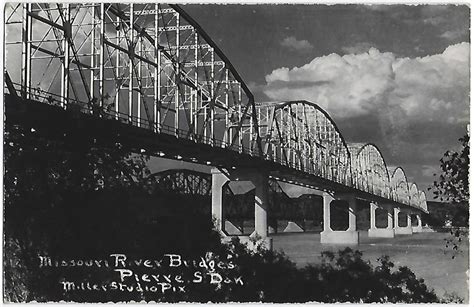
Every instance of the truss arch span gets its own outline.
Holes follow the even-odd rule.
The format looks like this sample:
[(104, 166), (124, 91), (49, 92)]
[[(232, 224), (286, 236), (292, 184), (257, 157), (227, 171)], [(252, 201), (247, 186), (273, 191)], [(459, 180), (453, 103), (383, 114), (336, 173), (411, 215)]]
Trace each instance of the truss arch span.
[(258, 104), (257, 109), (257, 116), (259, 123), (259, 134), (262, 139), (262, 147), (265, 158), (287, 166), (343, 184), (351, 185), (350, 156), (347, 145), (337, 126), (328, 113), (316, 104), (308, 101), (290, 101), (281, 103), (269, 104)]
[(363, 144), (357, 143), (353, 143), (348, 146), (351, 153), (352, 176), (354, 185), (358, 189), (380, 196), (387, 198), (390, 198), (390, 177), (386, 163), (378, 147), (371, 143)]
[[(194, 159), (215, 165), (239, 163), (243, 156), (247, 167), (257, 165), (269, 160), (302, 172), (330, 181), (328, 186), (337, 183), (352, 188), (356, 187), (386, 195), (386, 180), (383, 176), (384, 161), (378, 149), (367, 145), (358, 156), (373, 152), (378, 162), (373, 165), (359, 166), (358, 172), (369, 169), (378, 175), (355, 179), (350, 151), (336, 124), (328, 114), (316, 104), (306, 101), (292, 101), (256, 106), (251, 92), (226, 56), (199, 25), (178, 6), (158, 3), (7, 3), (5, 9), (6, 81), (11, 103), (16, 104), (19, 92), (22, 103), (32, 101), (47, 104), (42, 115), (42, 122), (49, 120), (49, 113), (55, 113), (55, 120), (63, 116), (56, 111), (63, 109), (82, 112), (81, 121), (94, 122), (87, 134), (103, 124), (124, 132), (133, 131), (127, 140), (138, 148), (145, 142), (156, 154), (159, 141), (164, 140), (170, 152), (180, 151), (182, 146), (189, 150), (187, 159)], [(408, 184), (402, 170), (390, 178), (391, 199), (408, 205), (410, 197)], [(292, 172), (281, 175), (307, 180), (306, 174)], [(170, 175), (163, 182), (180, 181)], [(205, 151), (199, 158), (189, 157)], [(375, 180), (378, 184), (371, 184), (369, 180)]]
[(410, 204), (411, 206), (419, 208), (420, 206), (419, 191), (417, 186), (416, 183), (409, 183), (409, 190)]
[(63, 3), (7, 3), (6, 8), (5, 30), (7, 43), (6, 48), (9, 55), (6, 67), (13, 83), (24, 99), (32, 99), (66, 109), (71, 108), (102, 117), (113, 119), (160, 133), (169, 134), (197, 142), (259, 156), (261, 153), (256, 121), (253, 95), (230, 61), (200, 26), (178, 6), (155, 3)]
[(404, 171), (402, 167), (396, 167), (392, 174), (391, 180), (392, 198), (394, 201), (409, 205), (410, 201), (409, 200), (409, 188), (407, 178)]
[(426, 195), (424, 191), (419, 191), (419, 198), (420, 208), (424, 210), (425, 213), (428, 213), (428, 208), (426, 199)]

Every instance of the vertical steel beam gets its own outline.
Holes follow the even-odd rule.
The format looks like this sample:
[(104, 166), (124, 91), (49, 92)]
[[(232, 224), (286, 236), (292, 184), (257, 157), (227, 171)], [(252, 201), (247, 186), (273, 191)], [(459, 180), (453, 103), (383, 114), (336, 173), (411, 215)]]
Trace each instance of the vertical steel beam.
[(105, 4), (101, 2), (100, 7), (100, 34), (99, 57), (99, 106), (102, 108), (104, 104), (105, 91), (104, 86), (104, 77), (105, 79), (104, 72), (104, 57), (105, 49), (104, 45), (105, 37)]
[(154, 110), (154, 126), (155, 132), (159, 133), (161, 129), (161, 50), (159, 44), (159, 15), (160, 17), (159, 9), (159, 5), (155, 4), (155, 38), (154, 46), (157, 65), (154, 70), (154, 104), (153, 102)]
[[(283, 135), (279, 141), (280, 153), (280, 161), (284, 162), (286, 165), (288, 160), (283, 161), (284, 156), (287, 160), (287, 157), (286, 158), (284, 152), (286, 149), (284, 148), (285, 142)], [(280, 108), (279, 111), (279, 115), (278, 129), (280, 130), (280, 134), (284, 133), (283, 129), (284, 127), (283, 113), (283, 108)]]
[(286, 122), (287, 132), (286, 136), (287, 156), (287, 165), (291, 167), (292, 167), (292, 159), (291, 132), (291, 122), (290, 105), (289, 105), (285, 107), (286, 111)]
[[(261, 143), (263, 151), (262, 152), (262, 158), (267, 159), (268, 159), (268, 155), (267, 154), (268, 150), (265, 149), (267, 139), (266, 136), (268, 130), (268, 126), (262, 124), (263, 122), (267, 123), (267, 119), (262, 116), (262, 107), (258, 107), (257, 110), (257, 132), (259, 136), (265, 136), (265, 139), (261, 139)], [(266, 111), (266, 107), (263, 111), (267, 112)]]
[[(254, 137), (253, 139), (254, 127), (254, 117), (252, 116), (250, 116), (250, 121), (249, 138), (249, 154), (252, 155), (253, 155), (253, 151), (254, 143), (253, 145)], [(255, 105), (248, 109), (252, 112), (256, 111), (255, 110)]]
[(306, 107), (304, 104), (302, 107), (302, 120), (303, 122), (301, 126), (302, 126), (302, 131), (303, 137), (301, 141), (300, 141), (303, 145), (304, 154), (303, 159), (303, 170), (306, 172), (310, 172), (309, 166), (310, 166), (308, 157), (309, 157), (308, 143), (305, 141), (309, 139), (309, 126), (307, 120), (306, 111)]
[(316, 162), (315, 165), (315, 172), (319, 177), (321, 174), (321, 148), (316, 145), (321, 143), (320, 134), (319, 113), (318, 109), (317, 111), (316, 109), (314, 117), (315, 133), (314, 131), (315, 141), (314, 147), (315, 149), (315, 154), (314, 152)]
[[(242, 106), (241, 83), (238, 83), (238, 116), (239, 122), (242, 121), (243, 121)], [(239, 152), (242, 153), (243, 151), (243, 140), (242, 125), (239, 129), (237, 133), (238, 133), (238, 144)]]
[(229, 108), (230, 110), (229, 101), (229, 69), (225, 68), (225, 80), (226, 84), (225, 95), (225, 108), (226, 106), (225, 113), (225, 129), (224, 142), (226, 146), (229, 145), (230, 137), (230, 132), (229, 113)]
[(69, 80), (70, 76), (69, 72), (70, 56), (70, 43), (69, 43), (72, 38), (72, 26), (70, 22), (70, 4), (63, 4), (59, 9), (64, 10), (63, 36), (62, 40), (63, 58), (62, 67), (61, 90), (61, 107), (66, 108), (68, 103), (69, 93)]
[[(295, 110), (291, 113), (295, 115), (293, 117), (294, 139), (294, 168), (298, 169), (299, 171), (301, 168), (300, 162), (301, 156), (301, 151), (299, 135), (300, 133), (299, 119), (298, 115), (299, 107), (299, 103), (293, 105)], [(292, 104), (292, 108), (293, 110), (293, 106)]]
[(300, 113), (302, 107), (304, 107), (300, 104), (296, 104), (296, 115), (297, 137), (297, 142), (299, 157), (297, 157), (298, 161), (298, 169), (304, 171), (304, 166), (303, 162), (304, 156), (304, 143), (302, 143), (301, 133), (304, 128), (301, 123), (300, 120)]
[(275, 123), (277, 120), (275, 112), (276, 112), (276, 108), (273, 106), (270, 108), (266, 108), (266, 114), (268, 119), (269, 117), (270, 121), (270, 125), (266, 126), (270, 128), (270, 146), (272, 156), (272, 160), (277, 163), (278, 159), (279, 149), (276, 147), (279, 145), (275, 145), (272, 141), (273, 137), (274, 133), (277, 140), (278, 138), (278, 144), (280, 143), (280, 140), (279, 140), (277, 131), (274, 128)]
[[(180, 68), (179, 64), (180, 48), (179, 50), (180, 44), (180, 17), (179, 13), (175, 12), (176, 24), (176, 37), (175, 41), (176, 51), (175, 74), (175, 85), (174, 83), (175, 89), (175, 124), (174, 122), (175, 128), (175, 136), (179, 138), (179, 103), (180, 95), (178, 82), (180, 82)], [(182, 103), (185, 104), (184, 100)]]
[(310, 167), (310, 159), (309, 161), (310, 154), (310, 150), (308, 142), (305, 140), (310, 140), (309, 131), (309, 125), (306, 114), (306, 106), (303, 106), (303, 111), (302, 111), (304, 115), (303, 117), (302, 132), (303, 137), (301, 141), (303, 145), (304, 151), (304, 158), (303, 163), (305, 172), (311, 172)]
[(91, 24), (92, 29), (91, 33), (90, 56), (90, 80), (89, 89), (91, 97), (93, 100), (95, 96), (94, 83), (95, 75), (94, 77), (95, 71), (95, 52), (96, 46), (95, 48), (96, 32), (96, 15), (95, 13), (96, 5), (94, 4), (93, 3), (90, 9), (91, 15)]
[[(199, 87), (198, 61), (198, 50), (199, 38), (198, 34), (196, 30), (194, 30), (194, 66), (195, 68), (194, 77), (196, 88), (195, 92), (194, 111), (194, 116), (193, 121), (194, 125), (193, 129), (193, 133), (194, 133), (196, 137), (198, 133), (198, 129), (199, 107), (199, 100), (200, 96), (202, 98), (198, 91)], [(202, 100), (201, 98), (201, 102), (202, 104)]]
[(312, 122), (311, 129), (312, 142), (311, 146), (312, 146), (312, 174), (317, 174), (318, 172), (318, 158), (317, 154), (318, 150), (317, 143), (317, 120), (316, 115), (317, 117), (317, 111), (313, 108), (314, 117), (312, 113), (312, 117), (311, 115)]
[(22, 90), (21, 96), (25, 99), (30, 99), (31, 83), (31, 43), (32, 37), (31, 16), (28, 14), (31, 10), (31, 3), (23, 3), (23, 13), (22, 36), (22, 75), (21, 73), (22, 78), (21, 82)]
[(133, 68), (134, 46), (134, 31), (133, 27), (134, 23), (134, 4), (130, 2), (129, 7), (129, 12), (130, 16), (129, 21), (128, 35), (129, 43), (128, 55), (129, 61), (128, 60), (129, 72), (128, 77), (129, 81), (128, 92), (128, 122), (131, 123), (133, 122)]
[(22, 32), (22, 46), (21, 81), (22, 90), (21, 96), (25, 99), (30, 99), (31, 81), (31, 51), (32, 29), (32, 24), (31, 16), (28, 14), (31, 10), (31, 3), (24, 3), (23, 6)]
[[(190, 89), (189, 100), (189, 114), (188, 131), (187, 135), (189, 135), (193, 141), (195, 139), (194, 134), (195, 133), (194, 126), (194, 122), (195, 106), (197, 99), (197, 85), (198, 83), (195, 77), (197, 69), (196, 65), (195, 67), (194, 65), (194, 73), (193, 77), (195, 81), (196, 88), (192, 88)], [(196, 44), (195, 30), (192, 35), (194, 39), (194, 53), (196, 52), (196, 48), (197, 42)]]
[(293, 118), (293, 104), (290, 104), (289, 109), (289, 115), (291, 119), (291, 125), (293, 137), (290, 136), (291, 148), (291, 163), (293, 167), (294, 168), (298, 169), (298, 167), (296, 164), (297, 153), (298, 145), (297, 143), (298, 135), (296, 118), (297, 117)]
[[(142, 97), (142, 93), (137, 94), (137, 126), (140, 127), (141, 125), (141, 115)], [(138, 68), (137, 83), (142, 82), (141, 77), (142, 79), (142, 62), (138, 60), (137, 64)], [(142, 40), (143, 39), (139, 38), (137, 44), (138, 42), (138, 52), (139, 56), (143, 56), (143, 51)], [(144, 90), (142, 86), (141, 89), (139, 85), (138, 90), (140, 91)], [(147, 101), (143, 101), (144, 104)]]
[(330, 179), (330, 150), (329, 137), (327, 123), (328, 119), (324, 117), (323, 122), (324, 120), (323, 127), (323, 136), (325, 149), (324, 152), (324, 177), (328, 179)]
[[(116, 80), (117, 84), (116, 86), (115, 107), (115, 116), (116, 120), (118, 120), (120, 115), (119, 116), (120, 108), (120, 97), (122, 85), (122, 82), (119, 82), (119, 80)], [(122, 75), (121, 72), (121, 66), (120, 55), (119, 50), (116, 50), (115, 72), (115, 75), (118, 77)], [(121, 21), (119, 17), (117, 15), (116, 20), (116, 45), (120, 47), (121, 34), (120, 25)]]
[(214, 138), (214, 131), (215, 109), (215, 104), (216, 98), (214, 90), (215, 67), (214, 54), (214, 50), (215, 49), (211, 48), (210, 53), (211, 60), (210, 75), (210, 79), (211, 84), (210, 89), (210, 95), (211, 99), (210, 104), (210, 130), (211, 146), (214, 146), (215, 139)]

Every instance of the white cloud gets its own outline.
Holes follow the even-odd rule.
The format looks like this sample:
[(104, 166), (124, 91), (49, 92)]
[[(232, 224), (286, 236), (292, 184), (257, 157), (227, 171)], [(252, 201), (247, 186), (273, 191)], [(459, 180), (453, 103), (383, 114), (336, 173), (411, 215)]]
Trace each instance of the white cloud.
[(280, 45), (294, 51), (305, 52), (312, 50), (314, 46), (306, 40), (297, 40), (294, 36), (290, 36), (283, 39), (284, 40), (280, 42)]
[(446, 121), (449, 117), (463, 123), (468, 121), (469, 89), (469, 61), (470, 43), (462, 43), (447, 47), (443, 53), (419, 58), (398, 58), (392, 53), (371, 48), (368, 52), (341, 56), (334, 54), (315, 58), (308, 64), (290, 69), (285, 67), (279, 68), (266, 76), (265, 94), (270, 98), (276, 100), (292, 100), (305, 99), (319, 104), (336, 118), (346, 118), (369, 114), (380, 115), (388, 110), (394, 114), (389, 115), (392, 121), (400, 120), (405, 121), (404, 117), (409, 117), (413, 120), (428, 121)]
[(456, 140), (465, 132), (465, 126), (469, 121), (469, 67), (470, 43), (462, 43), (450, 46), (443, 53), (417, 58), (400, 58), (389, 52), (381, 52), (374, 48), (364, 53), (346, 55), (342, 56), (335, 54), (314, 58), (311, 62), (300, 67), (276, 69), (266, 77), (265, 94), (274, 101), (299, 100), (308, 100), (320, 105), (334, 118), (346, 139), (351, 142), (353, 137), (362, 142), (372, 142), (378, 145), (388, 163), (406, 166), (409, 174), (425, 189), (432, 177), (426, 175), (433, 170), (425, 168), (421, 171), (414, 172), (421, 165), (437, 167), (439, 159), (446, 150), (456, 145)]
[(296, 67), (292, 69), (282, 68), (274, 70), (271, 74), (266, 76), (267, 87), (264, 91), (266, 95), (275, 100), (293, 100), (304, 99), (315, 102), (330, 112), (340, 117), (355, 116), (366, 113), (365, 108), (380, 96), (392, 89), (393, 77), (392, 63), (395, 57), (389, 53), (381, 53), (373, 48), (369, 52), (356, 55), (346, 55), (342, 57), (336, 54), (332, 54), (314, 59), (309, 63), (301, 67)]

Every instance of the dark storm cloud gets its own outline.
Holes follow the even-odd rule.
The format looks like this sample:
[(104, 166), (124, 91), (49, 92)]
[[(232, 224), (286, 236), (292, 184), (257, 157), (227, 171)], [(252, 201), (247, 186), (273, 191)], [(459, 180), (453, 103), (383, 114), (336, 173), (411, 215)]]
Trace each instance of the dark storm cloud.
[[(469, 10), (468, 6), (440, 5), (421, 5), (417, 6), (399, 5), (384, 5), (375, 10), (373, 6), (361, 5), (265, 5), (182, 5), (191, 14), (219, 45), (234, 64), (246, 81), (261, 84), (265, 76), (277, 67), (290, 67), (302, 65), (315, 57), (334, 53), (345, 54), (344, 49), (368, 43), (380, 50), (391, 52), (400, 57), (422, 56), (440, 53), (449, 45), (469, 40)], [(311, 53), (302, 55), (289, 51), (280, 44), (287, 37), (293, 36), (300, 40), (305, 40), (314, 47)], [(450, 41), (440, 38), (445, 32), (462, 30), (464, 34), (456, 40)]]

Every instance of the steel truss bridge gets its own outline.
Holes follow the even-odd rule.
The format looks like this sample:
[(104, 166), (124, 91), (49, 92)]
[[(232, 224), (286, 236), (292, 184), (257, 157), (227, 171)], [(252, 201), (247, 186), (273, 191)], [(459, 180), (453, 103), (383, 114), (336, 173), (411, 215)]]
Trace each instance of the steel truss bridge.
[[(148, 178), (148, 184), (151, 192), (165, 195), (170, 193), (184, 196), (182, 200), (190, 202), (192, 206), (203, 206), (199, 210), (203, 212), (210, 212), (211, 206), (210, 200), (212, 195), (212, 174), (186, 169), (169, 169), (152, 174)], [(309, 206), (291, 198), (274, 178), (269, 178), (269, 220), (269, 224), (273, 229), (274, 233), (278, 231), (278, 227), (277, 223), (279, 219), (286, 219), (298, 224), (302, 231), (307, 230), (302, 220), (309, 220), (313, 221), (318, 218), (317, 210), (313, 204)], [(252, 191), (247, 191), (241, 194), (235, 194), (228, 184), (224, 189), (224, 210), (223, 218), (229, 221), (243, 233), (244, 231), (244, 222), (252, 220), (253, 211), (251, 207), (253, 204), (253, 198)], [(195, 203), (198, 197), (205, 198), (205, 204)], [(289, 213), (287, 209), (291, 209)]]
[(374, 144), (348, 144), (329, 114), (316, 104), (308, 101), (293, 101), (267, 104), (255, 102), (253, 95), (230, 61), (194, 19), (179, 6), (150, 3), (143, 4), (101, 3), (86, 4), (26, 3), (7, 3), (5, 9), (5, 96), (7, 124), (26, 123), (53, 134), (73, 125), (81, 131), (104, 139), (115, 138), (135, 149), (152, 155), (210, 165), (223, 169), (265, 169), (277, 180), (322, 190), (353, 194), (362, 199), (427, 212), (425, 193), (409, 182), (402, 167), (389, 168), (380, 151)]

